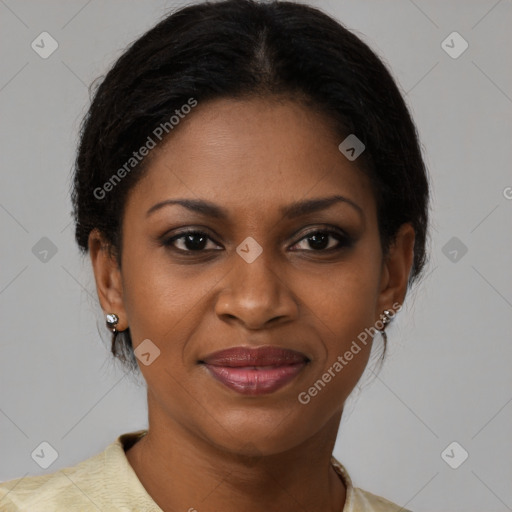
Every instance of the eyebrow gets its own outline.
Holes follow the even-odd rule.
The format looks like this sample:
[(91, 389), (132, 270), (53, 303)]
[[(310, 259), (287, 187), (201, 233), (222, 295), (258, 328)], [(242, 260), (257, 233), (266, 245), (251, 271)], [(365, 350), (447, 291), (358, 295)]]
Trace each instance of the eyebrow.
[[(283, 217), (289, 219), (305, 215), (326, 209), (335, 204), (340, 202), (348, 204), (354, 208), (364, 220), (365, 216), (363, 210), (359, 205), (350, 199), (340, 195), (334, 195), (328, 197), (309, 199), (292, 203), (281, 208), (280, 212)], [(200, 214), (222, 220), (227, 220), (229, 216), (227, 210), (209, 201), (192, 199), (169, 199), (160, 202), (151, 207), (146, 214), (146, 218), (163, 207), (171, 205), (178, 205)]]

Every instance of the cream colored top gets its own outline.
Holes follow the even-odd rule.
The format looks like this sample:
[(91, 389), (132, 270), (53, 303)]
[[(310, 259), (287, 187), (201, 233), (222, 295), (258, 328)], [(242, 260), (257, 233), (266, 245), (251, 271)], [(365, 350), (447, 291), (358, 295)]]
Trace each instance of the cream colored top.
[[(36, 476), (27, 476), (0, 483), (0, 512), (99, 512), (163, 512), (145, 489), (128, 461), (125, 452), (138, 438), (146, 434), (147, 429), (134, 432), (122, 434), (102, 452), (71, 467), (67, 467), (53, 473)], [(345, 468), (333, 456), (332, 461), (334, 467), (346, 485), (346, 502), (342, 512), (410, 512), (385, 499), (354, 487)]]

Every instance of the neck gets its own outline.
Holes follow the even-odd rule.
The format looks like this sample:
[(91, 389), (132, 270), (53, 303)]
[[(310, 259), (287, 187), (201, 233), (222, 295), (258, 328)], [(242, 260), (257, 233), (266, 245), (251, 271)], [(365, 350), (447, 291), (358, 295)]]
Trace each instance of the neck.
[(285, 512), (295, 512), (300, 508), (313, 512), (342, 512), (345, 501), (346, 488), (330, 462), (341, 417), (341, 411), (336, 415), (316, 434), (301, 445), (280, 453), (262, 455), (254, 444), (249, 443), (235, 453), (215, 445), (185, 428), (178, 422), (155, 413), (148, 394), (149, 425), (148, 433), (125, 452), (127, 458), (145, 489), (164, 512), (179, 510), (212, 510), (256, 512), (263, 510)]

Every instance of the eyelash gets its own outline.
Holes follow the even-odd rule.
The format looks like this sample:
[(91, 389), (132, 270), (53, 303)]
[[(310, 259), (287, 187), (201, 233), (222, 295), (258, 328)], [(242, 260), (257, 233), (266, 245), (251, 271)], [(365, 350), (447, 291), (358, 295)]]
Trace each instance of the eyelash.
[[(306, 240), (314, 235), (320, 234), (325, 234), (338, 240), (338, 244), (336, 247), (332, 247), (325, 249), (299, 249), (307, 252), (322, 253), (329, 253), (351, 247), (353, 244), (353, 240), (346, 234), (341, 231), (335, 230), (331, 228), (324, 228), (308, 232), (296, 242), (292, 245), (296, 245), (304, 240)], [(208, 251), (204, 249), (194, 250), (190, 250), (180, 249), (174, 246), (174, 242), (187, 236), (194, 235), (206, 236), (211, 241), (216, 242), (205, 232), (197, 230), (187, 230), (173, 236), (162, 241), (162, 245), (163, 245), (182, 254), (188, 254), (193, 255), (194, 253), (199, 254)]]

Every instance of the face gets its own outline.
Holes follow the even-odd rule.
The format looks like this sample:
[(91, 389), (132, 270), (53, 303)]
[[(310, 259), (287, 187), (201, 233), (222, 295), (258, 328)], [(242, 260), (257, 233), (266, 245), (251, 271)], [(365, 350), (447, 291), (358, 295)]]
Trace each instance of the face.
[[(198, 105), (160, 149), (154, 150), (145, 176), (129, 193), (122, 225), (123, 237), (121, 270), (98, 247), (96, 235), (91, 233), (90, 246), (99, 295), (105, 312), (116, 312), (120, 318), (119, 331), (129, 326), (135, 349), (140, 346), (150, 364), (138, 363), (148, 387), (149, 417), (170, 429), (180, 426), (213, 445), (235, 452), (243, 451), (248, 439), (259, 453), (272, 454), (297, 446), (321, 431), (341, 414), (344, 402), (362, 374), (370, 353), (371, 338), (356, 351), (353, 344), (365, 329), (375, 325), (382, 311), (403, 300), (412, 259), (413, 231), (405, 224), (386, 260), (382, 256), (378, 229), (375, 199), (367, 177), (337, 149), (341, 141), (323, 117), (296, 103), (256, 99), (252, 100), (220, 100)], [(236, 347), (252, 348), (265, 346), (285, 349), (279, 353), (259, 352), (259, 370), (228, 367), (225, 359), (215, 368), (206, 364), (215, 352)], [(282, 361), (274, 365), (273, 356)]]

